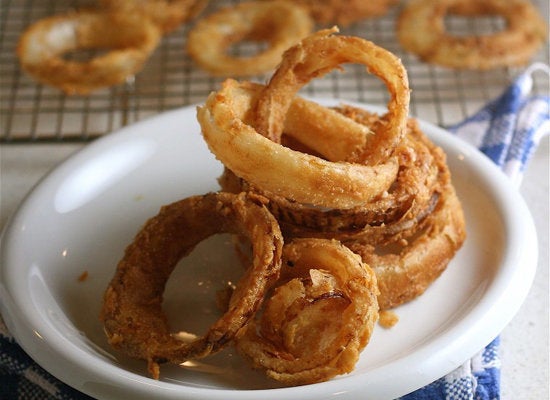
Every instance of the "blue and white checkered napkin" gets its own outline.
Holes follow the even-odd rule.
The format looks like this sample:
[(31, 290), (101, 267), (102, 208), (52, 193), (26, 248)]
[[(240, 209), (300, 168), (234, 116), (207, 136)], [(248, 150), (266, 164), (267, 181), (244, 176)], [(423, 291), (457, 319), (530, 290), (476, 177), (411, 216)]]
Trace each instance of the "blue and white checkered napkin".
[[(507, 174), (514, 184), (519, 187), (526, 166), (542, 137), (550, 133), (550, 98), (548, 94), (536, 96), (530, 94), (533, 83), (532, 74), (538, 71), (550, 75), (550, 66), (540, 63), (535, 63), (519, 76), (515, 80), (502, 95), (488, 104), (474, 115), (463, 122), (449, 129), (454, 134), (477, 147)], [(499, 338), (497, 337), (493, 342), (456, 370), (427, 386), (405, 396), (400, 400), (496, 400), (500, 398), (500, 360), (498, 354)]]
[[(550, 98), (546, 96), (531, 96), (532, 73), (539, 69), (550, 74), (549, 66), (541, 64), (534, 64), (515, 80), (502, 96), (493, 101), (473, 116), (450, 130), (455, 134), (479, 148), (508, 174), (518, 186), (525, 166), (542, 136), (550, 132)], [(33, 361), (17, 344), (0, 319), (0, 399), (29, 400), (80, 400), (89, 398), (55, 379)], [(498, 355), (498, 346), (499, 342), (497, 338), (469, 361), (451, 373), (427, 386), (405, 396), (400, 400), (493, 400), (499, 398), (500, 361)]]

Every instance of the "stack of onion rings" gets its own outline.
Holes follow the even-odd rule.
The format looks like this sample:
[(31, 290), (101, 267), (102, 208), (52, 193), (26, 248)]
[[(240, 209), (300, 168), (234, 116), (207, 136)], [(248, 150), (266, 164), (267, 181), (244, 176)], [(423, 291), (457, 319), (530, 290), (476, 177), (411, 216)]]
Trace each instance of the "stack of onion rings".
[[(272, 71), (280, 61), (282, 53), (289, 47), (311, 32), (313, 23), (306, 11), (301, 7), (289, 2), (274, 0), (268, 1), (252, 1), (240, 3), (230, 7), (226, 7), (200, 20), (188, 34), (187, 52), (200, 66), (214, 75), (229, 76), (248, 76)], [(230, 46), (242, 41), (267, 42), (268, 47), (252, 56), (234, 56), (227, 53)]]
[(324, 381), (336, 375), (352, 372), (362, 349), (367, 345), (378, 316), (376, 277), (371, 269), (362, 262), (361, 258), (336, 241), (321, 239), (298, 239), (284, 246), (280, 281), (264, 303), (263, 311), (257, 319), (248, 324), (243, 335), (237, 339), (237, 349), (257, 367), (265, 370), (268, 376), (289, 385), (300, 385)]
[[(379, 305), (382, 310), (392, 308), (411, 300), (423, 293), (427, 288), (442, 272), (465, 240), (464, 217), (452, 185), (444, 153), (421, 132), (415, 120), (411, 118), (408, 122), (408, 133), (396, 150), (400, 165), (399, 174), (386, 195), (363, 205), (349, 210), (333, 209), (324, 209), (290, 201), (282, 197), (268, 194), (238, 177), (226, 168), (220, 179), (222, 189), (230, 192), (251, 191), (264, 195), (270, 199), (268, 207), (278, 220), (285, 238), (331, 238), (339, 240), (359, 254), (376, 272), (380, 288)], [(380, 116), (355, 107), (345, 106), (332, 110), (345, 114), (359, 122), (370, 126), (380, 121)]]
[[(380, 311), (388, 310), (417, 297), (441, 274), (465, 240), (464, 215), (454, 189), (443, 151), (424, 135), (415, 120), (408, 118), (409, 89), (406, 75), (399, 60), (368, 41), (359, 38), (330, 36), (337, 30), (323, 30), (304, 39), (285, 52), (281, 64), (267, 85), (226, 79), (219, 91), (212, 93), (196, 112), (203, 136), (211, 151), (226, 167), (219, 180), (222, 191), (191, 197), (163, 207), (158, 215), (148, 221), (128, 247), (105, 294), (101, 317), (110, 343), (130, 356), (146, 360), (152, 377), (158, 378), (161, 362), (178, 363), (210, 355), (233, 341), (240, 353), (270, 377), (290, 386), (321, 382), (352, 371), (363, 348), (368, 344)], [(224, 314), (199, 338), (187, 344), (173, 337), (161, 308), (163, 288), (177, 262), (208, 236), (221, 232), (234, 233), (246, 271), (224, 306)], [(313, 78), (322, 75), (346, 62), (361, 62), (385, 82), (393, 97), (384, 116), (349, 105), (327, 108), (296, 96), (300, 88)], [(338, 131), (347, 135), (336, 147), (330, 145), (339, 139)], [(250, 254), (245, 250), (243, 237), (252, 245)]]
[[(135, 14), (109, 13), (97, 10), (81, 10), (40, 20), (28, 28), (22, 35), (18, 44), (17, 53), (23, 69), (40, 82), (57, 87), (69, 94), (86, 94), (97, 89), (121, 83), (138, 72), (158, 45), (161, 35), (157, 27), (149, 21)], [(67, 52), (84, 49), (109, 49), (107, 53), (97, 56), (86, 62), (72, 61), (63, 57)]]
[[(486, 70), (503, 66), (524, 66), (548, 38), (548, 27), (533, 4), (526, 0), (443, 0), (435, 2), (431, 0), (412, 0), (407, 3), (402, 10), (397, 22), (397, 36), (404, 49), (417, 55), (424, 61), (452, 68)], [(448, 14), (468, 16), (494, 14), (502, 16), (506, 21), (506, 28), (502, 31), (487, 35), (450, 36), (445, 30), (444, 17)]]
[[(231, 342), (239, 330), (252, 318), (259, 307), (266, 291), (279, 276), (283, 239), (277, 223), (258, 197), (244, 194), (211, 193), (200, 196), (193, 196), (163, 207), (158, 214), (147, 222), (127, 248), (105, 293), (101, 317), (110, 345), (133, 357), (146, 360), (152, 377), (159, 378), (159, 363), (169, 362), (180, 364), (187, 360), (201, 358), (218, 351)], [(238, 283), (227, 310), (208, 330), (204, 335), (189, 343), (182, 342), (170, 334), (168, 322), (162, 310), (162, 296), (166, 282), (179, 260), (189, 254), (198, 243), (217, 233), (231, 233), (247, 237), (252, 245), (253, 255), (251, 263)]]
[[(220, 91), (211, 95), (198, 114), (204, 137), (211, 150), (227, 167), (220, 181), (223, 191), (252, 191), (269, 199), (268, 207), (278, 220), (286, 239), (319, 237), (338, 240), (361, 252), (379, 275), (381, 292), (380, 305), (382, 309), (392, 308), (421, 294), (440, 273), (465, 240), (463, 213), (450, 182), (450, 175), (443, 152), (421, 132), (415, 120), (407, 118), (408, 88), (402, 68), (398, 67), (394, 76), (384, 79), (395, 98), (391, 100), (388, 112), (383, 117), (351, 106), (328, 109), (295, 96), (296, 92), (313, 77), (322, 75), (339, 63), (360, 59), (372, 72), (371, 57), (378, 57), (374, 70), (385, 77), (380, 65), (394, 65), (398, 60), (383, 57), (385, 53), (372, 44), (346, 37), (332, 37), (333, 30), (324, 30), (310, 36), (286, 51), (282, 62), (266, 86), (227, 81)], [(368, 183), (341, 184), (355, 175), (337, 176), (334, 167), (343, 164), (335, 160), (317, 167), (325, 152), (334, 160), (346, 157), (363, 162), (351, 163), (354, 172), (360, 168), (379, 168), (391, 160), (397, 160), (398, 173)], [(283, 134), (302, 143), (300, 149), (283, 146)], [(351, 200), (341, 194), (355, 194), (361, 184), (367, 195)], [(400, 247), (397, 260), (407, 260), (403, 265), (397, 265), (388, 248)], [(452, 216), (443, 228), (438, 227), (441, 215)], [(331, 144), (338, 140), (338, 132), (345, 132), (345, 140), (332, 148)], [(388, 257), (366, 257), (383, 248)], [(311, 179), (321, 170), (325, 179)], [(426, 260), (421, 269), (413, 260)], [(287, 165), (299, 165), (299, 169), (292, 171)], [(384, 183), (376, 186), (373, 192), (372, 182)], [(332, 185), (332, 191), (324, 189), (328, 183)], [(338, 188), (338, 196), (334, 196), (334, 188)]]

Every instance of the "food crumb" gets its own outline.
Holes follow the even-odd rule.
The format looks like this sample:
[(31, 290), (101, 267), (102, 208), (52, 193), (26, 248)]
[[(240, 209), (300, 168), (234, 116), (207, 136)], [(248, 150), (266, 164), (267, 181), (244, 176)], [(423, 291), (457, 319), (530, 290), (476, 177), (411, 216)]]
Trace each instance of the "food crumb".
[(83, 272), (79, 275), (78, 280), (80, 282), (85, 282), (83, 281), (87, 280), (88, 276), (89, 276), (88, 271), (85, 271)]
[(384, 310), (379, 312), (379, 324), (383, 327), (388, 329), (394, 327), (392, 326), (396, 325), (399, 320), (398, 316), (395, 312), (387, 310)]

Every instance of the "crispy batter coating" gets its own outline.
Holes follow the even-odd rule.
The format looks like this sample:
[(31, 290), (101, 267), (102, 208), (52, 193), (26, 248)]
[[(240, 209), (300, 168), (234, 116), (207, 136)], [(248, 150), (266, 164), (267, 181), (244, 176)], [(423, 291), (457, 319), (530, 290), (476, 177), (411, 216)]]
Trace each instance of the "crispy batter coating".
[[(218, 351), (228, 344), (242, 327), (252, 318), (259, 307), (267, 289), (279, 276), (283, 240), (276, 221), (257, 196), (243, 194), (211, 193), (203, 195), (190, 197), (163, 207), (157, 215), (146, 222), (133, 241), (127, 248), (105, 293), (101, 316), (109, 343), (115, 348), (132, 357), (147, 360), (152, 377), (158, 378), (160, 363), (169, 362), (180, 364), (190, 359), (201, 358)], [(233, 233), (247, 237), (252, 244), (253, 255), (250, 266), (246, 269), (233, 294), (228, 309), (208, 330), (204, 335), (191, 342), (183, 342), (170, 334), (170, 328), (162, 307), (164, 287), (178, 261), (190, 253), (196, 244), (216, 233)]]
[(261, 315), (247, 326), (244, 335), (237, 340), (237, 349), (258, 368), (262, 369), (272, 378), (289, 385), (300, 385), (325, 381), (337, 375), (352, 372), (362, 349), (367, 345), (378, 316), (378, 306), (376, 298), (378, 291), (375, 274), (358, 256), (335, 240), (315, 239), (298, 239), (284, 246), (280, 281), (266, 301)]
[(315, 156), (290, 149), (261, 135), (249, 123), (261, 85), (246, 82), (239, 83), (233, 80), (226, 80), (220, 90), (209, 95), (204, 106), (199, 107), (197, 114), (204, 138), (210, 149), (221, 162), (240, 177), (268, 192), (286, 197), (295, 201), (324, 207), (343, 208), (351, 208), (370, 200), (385, 191), (394, 180), (398, 169), (397, 159), (392, 158), (378, 165), (370, 166), (357, 163), (339, 162), (331, 162)]

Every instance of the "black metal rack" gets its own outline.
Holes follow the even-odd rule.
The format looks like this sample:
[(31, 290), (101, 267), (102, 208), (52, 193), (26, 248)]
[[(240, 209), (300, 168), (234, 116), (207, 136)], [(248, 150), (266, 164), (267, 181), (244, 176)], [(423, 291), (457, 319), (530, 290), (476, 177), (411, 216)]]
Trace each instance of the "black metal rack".
[[(214, 77), (197, 67), (185, 51), (186, 36), (193, 22), (164, 37), (143, 70), (124, 84), (94, 92), (87, 96), (66, 96), (59, 90), (39, 84), (21, 70), (16, 54), (16, 47), (20, 36), (26, 27), (41, 18), (81, 7), (96, 5), (93, 1), (63, 0), (3, 0), (1, 4), (0, 29), (0, 143), (13, 143), (47, 141), (73, 142), (91, 140), (152, 115), (187, 105), (201, 103), (211, 91), (216, 90), (223, 79)], [(364, 37), (400, 56), (408, 71), (411, 88), (411, 115), (442, 126), (448, 126), (473, 113), (490, 99), (502, 92), (519, 70), (504, 68), (484, 72), (472, 71), (457, 71), (423, 63), (400, 48), (395, 35), (395, 23), (398, 6), (385, 16), (365, 20), (343, 29), (342, 33)], [(390, 97), (381, 80), (366, 73), (362, 66), (348, 65), (343, 72), (333, 72), (323, 78), (312, 81), (303, 91), (310, 96), (337, 98), (384, 106)], [(471, 19), (448, 17), (446, 23), (452, 33), (493, 31), (502, 28), (504, 21), (497, 17), (483, 17)], [(547, 75), (535, 76), (535, 92), (548, 93), (549, 85)], [(202, 15), (233, 2), (229, 1), (212, 1)], [(546, 46), (533, 60), (549, 63), (549, 52)], [(254, 52), (256, 47), (249, 43), (234, 47), (231, 51)], [(246, 78), (262, 82), (268, 79), (268, 75)], [(547, 13), (548, 4), (538, 0), (542, 13)]]

